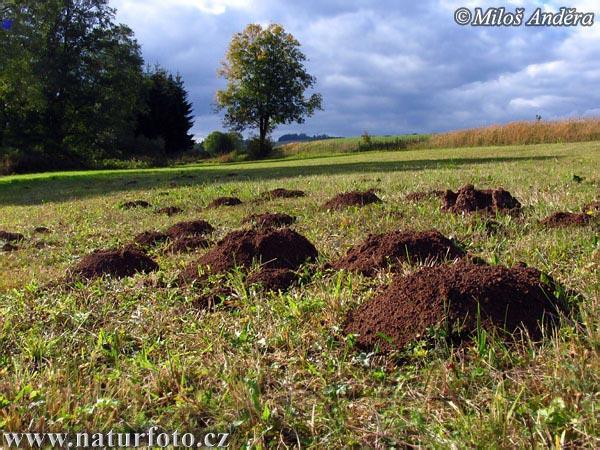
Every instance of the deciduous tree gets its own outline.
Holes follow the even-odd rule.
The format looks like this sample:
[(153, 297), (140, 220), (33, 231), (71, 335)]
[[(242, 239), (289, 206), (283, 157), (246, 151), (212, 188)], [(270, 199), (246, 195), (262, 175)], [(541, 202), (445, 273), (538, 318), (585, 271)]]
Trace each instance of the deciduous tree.
[(306, 71), (304, 64), (306, 58), (300, 49), (300, 43), (280, 25), (274, 24), (265, 28), (257, 24), (250, 24), (244, 31), (233, 36), (219, 74), (227, 80), (226, 88), (218, 91), (216, 96), (218, 110), (225, 110), (225, 125), (239, 131), (249, 128), (258, 130), (260, 146), (264, 149), (267, 136), (278, 124), (301, 123), (316, 110), (321, 108), (322, 100), (320, 94), (305, 95), (306, 91), (314, 86), (317, 80)]

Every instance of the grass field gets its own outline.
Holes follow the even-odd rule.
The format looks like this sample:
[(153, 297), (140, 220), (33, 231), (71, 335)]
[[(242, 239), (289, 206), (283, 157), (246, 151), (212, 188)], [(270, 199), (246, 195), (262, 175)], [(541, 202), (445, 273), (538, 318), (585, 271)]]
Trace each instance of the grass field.
[[(28, 238), (18, 251), (0, 254), (0, 428), (6, 430), (143, 430), (154, 424), (171, 431), (227, 430), (233, 434), (232, 447), (395, 448), (419, 446), (443, 448), (600, 447), (600, 357), (600, 240), (597, 225), (546, 231), (536, 222), (556, 210), (577, 210), (598, 196), (600, 185), (600, 143), (591, 143), (365, 153), (298, 160), (283, 160), (138, 171), (62, 173), (0, 178), (0, 229), (21, 232)], [(58, 283), (77, 259), (95, 249), (127, 244), (137, 232), (162, 228), (179, 221), (203, 217), (216, 227), (218, 238), (237, 228), (245, 215), (264, 211), (286, 212), (300, 218), (294, 228), (316, 245), (322, 262), (333, 260), (370, 233), (399, 229), (436, 229), (459, 240), (471, 252), (494, 264), (512, 265), (521, 261), (538, 268), (582, 295), (572, 317), (540, 344), (517, 342), (510, 346), (494, 340), (457, 349), (415, 346), (400, 359), (358, 352), (340, 329), (347, 311), (371, 297), (392, 278), (388, 272), (371, 279), (342, 272), (332, 274), (318, 270), (286, 294), (258, 293), (246, 285), (242, 273), (231, 273), (222, 282), (233, 286), (235, 309), (199, 310), (194, 303), (200, 288), (178, 287), (172, 282), (183, 267), (198, 255), (172, 256), (159, 251), (152, 253), (162, 270), (121, 280), (98, 280), (69, 287)], [(411, 190), (457, 188), (467, 182), (480, 187), (504, 187), (524, 204), (523, 221), (501, 215), (502, 232), (487, 236), (482, 217), (442, 213), (438, 199), (409, 204), (402, 199)], [(377, 188), (383, 204), (338, 212), (324, 212), (318, 207), (337, 192)], [(156, 207), (175, 205), (185, 209), (183, 214), (171, 217), (154, 214), (151, 209), (121, 210), (119, 202), (144, 198)], [(262, 192), (278, 187), (305, 190), (308, 197), (256, 204), (249, 202)], [(237, 207), (203, 210), (211, 199), (232, 194), (247, 202)], [(52, 234), (37, 236), (31, 232), (35, 226), (48, 226)]]
[[(359, 136), (357, 137), (335, 138), (323, 140), (290, 143), (278, 147), (276, 152), (278, 156), (286, 157), (305, 158), (310, 158), (316, 156), (337, 155), (335, 154), (356, 152), (360, 150), (360, 146), (365, 144), (363, 137)], [(419, 141), (428, 137), (430, 135), (420, 135), (411, 134), (407, 135), (373, 136), (370, 137), (371, 146), (377, 149), (384, 150), (395, 150), (395, 146), (400, 147), (407, 143)]]

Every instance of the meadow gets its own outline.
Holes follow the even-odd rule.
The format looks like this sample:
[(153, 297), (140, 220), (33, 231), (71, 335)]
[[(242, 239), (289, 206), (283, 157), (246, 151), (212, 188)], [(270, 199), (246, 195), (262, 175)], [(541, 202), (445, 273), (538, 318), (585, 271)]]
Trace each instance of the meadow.
[(302, 142), (296, 142), (282, 145), (277, 148), (274, 156), (281, 157), (306, 158), (312, 158), (316, 156), (327, 156), (354, 152), (376, 150), (384, 151), (389, 150), (398, 150), (403, 149), (410, 145), (427, 140), (430, 135), (422, 134), (406, 134), (400, 135), (357, 137), (331, 138), (331, 139)]
[[(401, 448), (419, 446), (439, 448), (600, 447), (600, 335), (600, 236), (597, 222), (581, 227), (546, 229), (538, 221), (555, 211), (576, 211), (598, 197), (600, 186), (600, 143), (590, 142), (540, 145), (354, 153), (346, 154), (337, 147), (295, 157), (293, 151), (273, 160), (227, 164), (201, 164), (162, 169), (51, 173), (0, 178), (0, 229), (22, 233), (26, 238), (15, 251), (0, 253), (0, 429), (18, 431), (143, 430), (152, 425), (179, 431), (219, 430), (232, 432), (232, 448)], [(562, 318), (561, 326), (536, 343), (525, 339), (509, 342), (491, 337), (459, 346), (417, 344), (393, 356), (358, 350), (341, 328), (347, 312), (371, 298), (391, 281), (393, 275), (385, 270), (372, 277), (323, 268), (370, 234), (400, 229), (428, 230), (434, 228), (461, 243), (464, 249), (490, 263), (511, 266), (520, 262), (540, 269), (574, 292), (571, 316)], [(162, 229), (177, 222), (201, 218), (216, 227), (215, 240), (240, 227), (243, 217), (255, 212), (284, 212), (299, 218), (293, 229), (310, 239), (320, 253), (318, 262), (301, 270), (301, 284), (284, 293), (263, 292), (248, 284), (242, 271), (234, 270), (214, 283), (232, 288), (226, 303), (211, 311), (197, 306), (204, 287), (176, 284), (178, 273), (202, 251), (172, 256), (159, 248), (149, 251), (161, 270), (118, 280), (104, 277), (90, 282), (65, 283), (66, 271), (91, 250), (121, 247), (141, 231)], [(411, 191), (455, 189), (467, 183), (484, 188), (504, 187), (523, 203), (523, 216), (498, 215), (499, 233), (487, 234), (485, 216), (443, 213), (437, 198), (411, 203), (404, 198)], [(375, 189), (383, 203), (338, 211), (324, 211), (319, 206), (339, 192)], [(279, 187), (305, 190), (307, 197), (254, 202), (261, 193)], [(206, 209), (207, 203), (219, 196), (237, 196), (244, 202), (238, 206)], [(124, 210), (117, 206), (126, 200), (147, 200), (153, 208)], [(156, 214), (153, 209), (175, 205), (184, 211), (172, 217)], [(418, 270), (418, 264), (403, 265), (404, 275)], [(50, 233), (35, 234), (34, 227), (47, 227)]]

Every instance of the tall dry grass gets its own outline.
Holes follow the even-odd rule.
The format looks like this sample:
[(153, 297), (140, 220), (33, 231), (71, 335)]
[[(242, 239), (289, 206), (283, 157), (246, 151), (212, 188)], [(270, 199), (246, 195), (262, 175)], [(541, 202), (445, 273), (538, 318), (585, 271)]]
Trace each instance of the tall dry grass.
[(440, 134), (435, 134), (426, 142), (422, 146), (429, 148), (445, 148), (491, 146), (514, 145), (552, 143), (593, 141), (600, 140), (600, 118), (577, 119), (552, 121), (523, 121), (472, 129), (454, 131)]

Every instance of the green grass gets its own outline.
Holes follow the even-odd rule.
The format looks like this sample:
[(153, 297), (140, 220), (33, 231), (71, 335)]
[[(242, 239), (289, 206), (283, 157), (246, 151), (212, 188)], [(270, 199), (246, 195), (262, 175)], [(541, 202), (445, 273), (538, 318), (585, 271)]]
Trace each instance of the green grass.
[[(362, 136), (357, 137), (337, 138), (322, 140), (290, 143), (279, 147), (276, 153), (285, 157), (308, 158), (320, 155), (331, 155), (356, 152), (361, 150), (360, 146), (365, 143)], [(386, 148), (386, 150), (393, 150), (394, 144), (422, 140), (430, 135), (411, 135), (371, 136), (371, 142), (374, 147), (388, 145), (393, 148)]]
[[(363, 153), (333, 157), (112, 172), (58, 173), (0, 178), (0, 229), (22, 232), (28, 239), (17, 252), (0, 253), (0, 428), (6, 430), (143, 430), (154, 424), (173, 431), (231, 430), (234, 447), (279, 447), (346, 448), (423, 446), (440, 448), (599, 447), (598, 396), (600, 389), (599, 279), (600, 245), (597, 226), (547, 231), (536, 221), (557, 210), (576, 210), (596, 197), (600, 184), (600, 144), (592, 143), (470, 149)], [(340, 328), (347, 311), (369, 298), (390, 280), (388, 272), (371, 279), (356, 275), (317, 273), (286, 294), (260, 294), (246, 284), (240, 272), (214, 282), (233, 286), (235, 308), (206, 312), (194, 306), (202, 288), (176, 287), (171, 281), (197, 254), (174, 256), (158, 251), (152, 254), (162, 267), (158, 273), (119, 280), (99, 280), (69, 288), (57, 284), (77, 259), (95, 249), (120, 246), (142, 230), (161, 229), (182, 219), (205, 218), (217, 228), (216, 238), (238, 228), (244, 215), (264, 211), (287, 212), (300, 218), (295, 229), (316, 244), (323, 261), (333, 260), (370, 233), (399, 229), (436, 229), (461, 241), (470, 252), (491, 262), (508, 265), (522, 261), (545, 272), (583, 296), (574, 309), (578, 322), (565, 320), (560, 329), (537, 345), (522, 341), (510, 347), (484, 333), (461, 350), (417, 345), (402, 360), (358, 352)], [(503, 232), (487, 237), (481, 217), (444, 214), (436, 200), (412, 204), (402, 200), (407, 192), (424, 189), (456, 188), (468, 182), (483, 187), (504, 186), (524, 204), (523, 221), (502, 216)], [(330, 213), (318, 209), (324, 201), (340, 191), (377, 188), (384, 204)], [(145, 210), (124, 211), (116, 207), (121, 201), (144, 198), (156, 207), (174, 205), (184, 208), (184, 214), (170, 218)], [(278, 187), (306, 190), (308, 197), (257, 204), (248, 202), (262, 192)], [(203, 210), (212, 198), (223, 195), (235, 195), (247, 202), (239, 207)], [(43, 225), (53, 230), (49, 236), (33, 235), (32, 228)], [(574, 173), (584, 178), (579, 184), (572, 181)]]

